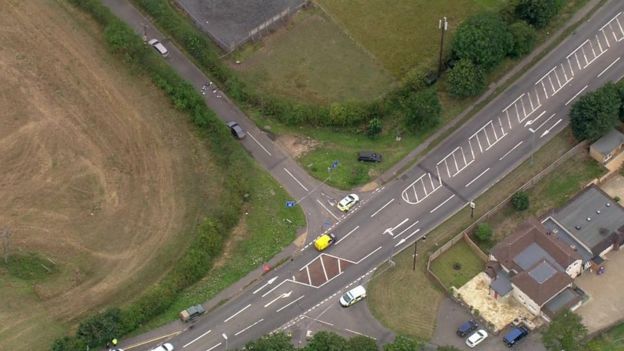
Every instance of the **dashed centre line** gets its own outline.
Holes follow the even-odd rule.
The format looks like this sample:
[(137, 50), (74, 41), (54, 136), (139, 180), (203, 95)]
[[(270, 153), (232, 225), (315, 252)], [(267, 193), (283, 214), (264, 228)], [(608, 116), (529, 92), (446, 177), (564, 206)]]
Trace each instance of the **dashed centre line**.
[(192, 344), (198, 340), (211, 332), (211, 330), (208, 330), (208, 331), (202, 334), (196, 338), (189, 342), (182, 346), (184, 347), (181, 348), (186, 348), (188, 346)]
[(430, 211), (430, 213), (432, 213), (434, 212), (444, 205), (453, 198), (455, 197), (455, 194), (454, 194), (450, 196), (450, 197), (445, 200), (440, 204)]
[(256, 325), (260, 323), (264, 320), (262, 317), (261, 319), (234, 334), (236, 336), (237, 336), (248, 330)]
[(618, 57), (602, 71), (598, 74), (597, 78), (599, 78), (608, 70), (622, 58), (620, 57)]
[(284, 168), (283, 168), (285, 172), (297, 182), (305, 191), (309, 191), (308, 188), (303, 185), (288, 169)]
[(499, 161), (501, 161), (506, 157), (512, 152), (520, 146), (524, 141), (521, 141), (517, 143), (513, 148), (506, 152), (503, 156), (499, 158)]
[(393, 198), (371, 215), (370, 218), (372, 218), (376, 215), (386, 207), (392, 203), (395, 199)]
[(248, 131), (247, 133), (253, 140), (254, 141), (270, 156), (272, 156), (272, 155), (257, 139)]
[(237, 312), (231, 316), (227, 318), (224, 322), (225, 323), (237, 316), (237, 315), (241, 313), (247, 309), (252, 305), (250, 304), (248, 304), (248, 305)]
[(577, 92), (574, 96), (565, 103), (565, 107), (566, 106), (569, 104), (577, 97), (586, 89), (587, 89), (588, 85), (585, 85), (582, 89)]
[(482, 176), (490, 170), (489, 166), (488, 168), (483, 171), (477, 176), (475, 178), (465, 185), (466, 189), (468, 187), (476, 181)]

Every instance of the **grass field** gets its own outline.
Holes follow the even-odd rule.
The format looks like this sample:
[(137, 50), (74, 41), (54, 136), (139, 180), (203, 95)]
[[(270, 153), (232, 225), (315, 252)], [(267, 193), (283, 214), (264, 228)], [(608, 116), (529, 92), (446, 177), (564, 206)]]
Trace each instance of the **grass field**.
[(231, 66), (241, 72), (241, 77), (261, 91), (269, 91), (276, 94), (312, 103), (326, 104), (333, 101), (362, 100), (374, 99), (389, 90), (393, 83), (393, 79), (389, 72), (377, 61), (343, 33), (338, 26), (317, 9), (311, 8), (295, 15), (291, 23), (258, 43), (247, 45), (231, 57), (242, 62)]
[(594, 339), (589, 342), (589, 347), (588, 351), (624, 351), (624, 324), (620, 324), (607, 332)]
[[(439, 278), (446, 287), (450, 290), (451, 286), (458, 288), (462, 286), (480, 272), (484, 269), (485, 262), (481, 260), (477, 254), (472, 250), (464, 240), (460, 240), (447, 251), (442, 254), (432, 262), (431, 269), (435, 275)], [(458, 269), (453, 265), (459, 264)]]

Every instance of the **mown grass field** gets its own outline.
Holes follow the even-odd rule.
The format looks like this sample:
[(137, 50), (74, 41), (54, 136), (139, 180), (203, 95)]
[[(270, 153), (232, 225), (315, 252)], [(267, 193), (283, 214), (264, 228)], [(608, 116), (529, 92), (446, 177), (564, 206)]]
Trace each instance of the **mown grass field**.
[(624, 351), (624, 324), (620, 324), (605, 333), (594, 339), (589, 342), (589, 351)]
[(233, 55), (232, 59), (242, 62), (231, 66), (241, 73), (242, 78), (260, 90), (302, 101), (324, 104), (336, 101), (359, 100), (369, 100), (379, 97), (393, 86), (394, 80), (390, 73), (381, 64), (341, 31), (339, 27), (318, 9), (311, 8), (297, 13), (286, 27), (280, 29), (259, 43), (248, 45)]
[[(432, 262), (431, 269), (433, 272), (449, 290), (453, 286), (457, 288), (462, 286), (480, 272), (484, 269), (485, 262), (480, 259), (478, 255), (474, 252), (464, 240), (460, 240), (447, 251), (442, 254)], [(458, 264), (459, 269), (454, 268), (454, 264)]]

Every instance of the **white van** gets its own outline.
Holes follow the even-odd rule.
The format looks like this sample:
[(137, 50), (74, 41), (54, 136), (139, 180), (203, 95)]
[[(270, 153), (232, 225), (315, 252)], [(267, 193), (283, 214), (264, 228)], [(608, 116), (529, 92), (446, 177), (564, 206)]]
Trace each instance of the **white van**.
[(365, 298), (366, 296), (366, 291), (364, 287), (362, 286), (357, 286), (344, 294), (340, 299), (340, 304), (344, 307), (348, 307)]
[(164, 57), (167, 57), (169, 53), (165, 46), (156, 39), (152, 39), (148, 41), (148, 44), (152, 46), (158, 53)]

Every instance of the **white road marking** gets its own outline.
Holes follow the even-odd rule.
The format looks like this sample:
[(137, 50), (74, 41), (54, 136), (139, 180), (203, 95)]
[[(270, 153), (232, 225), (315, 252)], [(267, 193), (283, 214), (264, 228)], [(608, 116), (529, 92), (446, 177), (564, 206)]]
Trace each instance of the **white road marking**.
[(525, 127), (527, 127), (533, 124), (539, 119), (547, 112), (545, 111), (542, 112), (542, 113), (535, 118), (529, 121), (527, 121), (526, 125), (525, 123)]
[(283, 293), (283, 294), (277, 296), (277, 297), (266, 304), (263, 306), (266, 308), (272, 304), (276, 301), (280, 299), (289, 297), (291, 295), (292, 291), (292, 290), (287, 293)]
[(598, 74), (597, 78), (599, 78), (609, 69), (616, 63), (620, 60), (621, 57), (618, 57), (601, 72)]
[(432, 213), (439, 209), (441, 207), (453, 198), (456, 196), (454, 194), (445, 200), (440, 204), (430, 211), (430, 213)]
[(339, 218), (329, 209), (323, 204), (320, 200), (316, 199), (316, 202), (320, 205), (332, 216), (337, 220), (339, 220)]
[(556, 123), (544, 132), (540, 137), (540, 138), (545, 136), (554, 128), (563, 120), (561, 119), (559, 119)]
[(408, 218), (405, 219), (397, 225), (391, 229), (393, 231), (402, 225), (410, 219)]
[(395, 200), (394, 198), (393, 198), (371, 215), (370, 218), (372, 218), (376, 215), (381, 211)]
[[(262, 295), (262, 297), (264, 297), (272, 292), (283, 284), (287, 281), (289, 280), (285, 280), (281, 282), (273, 288)], [(306, 268), (305, 266), (304, 268)]]
[(282, 307), (277, 310), (276, 311), (276, 312), (280, 312), (294, 303), (298, 301), (304, 297), (304, 295), (303, 295), (298, 298), (292, 301), (286, 305)]
[(521, 141), (517, 143), (513, 148), (506, 152), (503, 156), (499, 158), (499, 161), (501, 161), (512, 152), (517, 148), (524, 142), (522, 141)]
[(543, 122), (536, 128), (535, 129), (536, 131), (540, 129), (541, 128), (553, 118), (556, 114), (557, 113), (553, 113), (548, 119)]
[(345, 239), (351, 234), (359, 228), (359, 226), (357, 226), (354, 228), (339, 240), (336, 242), (335, 246), (337, 245)]
[(249, 329), (263, 321), (264, 320), (263, 318), (243, 329), (234, 334), (236, 336), (240, 335), (241, 334)]
[(346, 331), (362, 336), (375, 340), (377, 339), (375, 338), (361, 333), (345, 328), (345, 332)]
[(206, 350), (207, 351), (211, 351), (216, 348), (220, 346), (222, 344), (220, 341), (219, 343), (213, 346)]
[(382, 248), (382, 246), (379, 246), (378, 248), (368, 254), (364, 257), (355, 263), (358, 264), (364, 260), (369, 257), (376, 252)]
[(589, 85), (586, 85), (570, 99), (565, 103), (565, 107), (566, 106), (570, 103), (584, 91), (588, 86)]
[(254, 141), (270, 156), (272, 156), (272, 155), (257, 139), (248, 131), (247, 133), (253, 140)]
[(414, 226), (420, 222), (418, 220), (416, 221), (405, 229), (396, 235), (396, 237), (400, 236), (402, 234), (413, 227)]
[(468, 187), (472, 184), (487, 172), (491, 169), (489, 167), (482, 172), (476, 177), (468, 183), (464, 186), (466, 187)]
[(210, 333), (211, 331), (212, 330), (208, 330), (208, 331), (199, 336), (191, 341), (184, 345), (183, 346), (182, 348), (186, 348), (188, 346), (192, 344), (204, 336)]
[(414, 235), (418, 233), (421, 229), (419, 228), (417, 229), (405, 238), (406, 241)]
[(309, 191), (307, 187), (306, 187), (289, 171), (285, 168), (283, 168), (285, 172), (297, 182), (305, 191)]
[(328, 278), (324, 264), (324, 259), (323, 261), (322, 256), (319, 256), (319, 258), (323, 271), (326, 281), (330, 279)]
[(224, 322), (225, 323), (237, 316), (237, 315), (241, 313), (251, 306), (251, 304), (248, 304), (247, 306), (237, 312), (233, 315), (227, 318)]
[(277, 278), (277, 276), (271, 279), (265, 284), (260, 287), (254, 291), (253, 292), (252, 294), (255, 294), (267, 286), (273, 283)]

